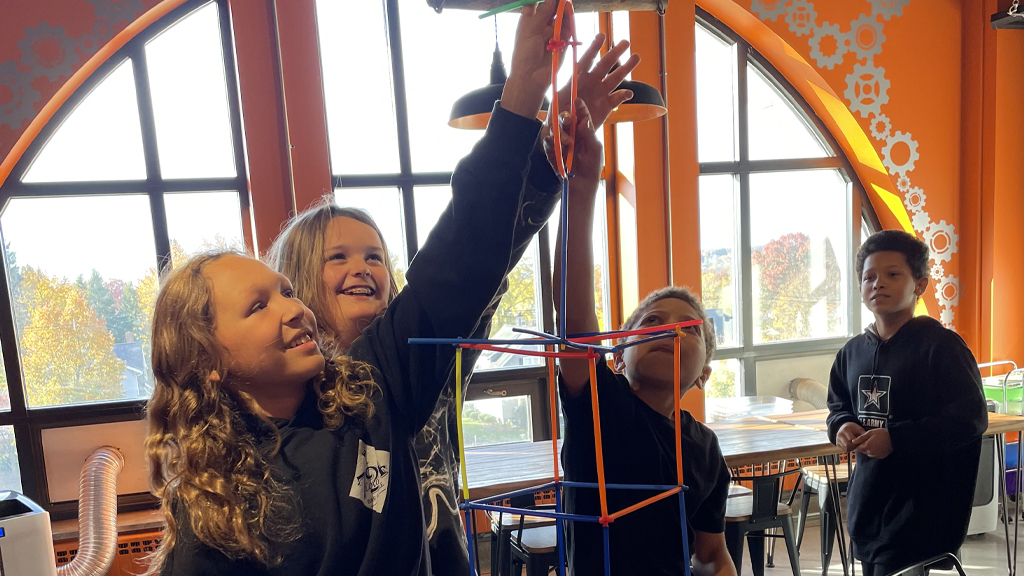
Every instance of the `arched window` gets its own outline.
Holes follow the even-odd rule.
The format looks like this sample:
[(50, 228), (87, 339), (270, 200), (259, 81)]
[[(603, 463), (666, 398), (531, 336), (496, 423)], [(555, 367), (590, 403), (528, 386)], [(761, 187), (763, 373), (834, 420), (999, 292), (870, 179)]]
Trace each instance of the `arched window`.
[[(150, 362), (150, 323), (157, 287), (157, 274), (165, 262), (179, 262), (189, 254), (212, 247), (245, 248), (241, 211), (248, 204), (238, 105), (226, 1), (195, 0), (187, 2), (141, 32), (93, 72), (51, 118), (20, 159), (0, 189), (0, 218), (5, 270), (0, 286), (11, 298), (0, 298), (0, 333), (3, 355), (0, 383), (3, 391), (0, 419), (0, 489), (18, 489), (48, 507), (62, 497), (55, 497), (52, 474), (39, 455), (18, 460), (18, 454), (45, 455), (51, 430), (86, 424), (138, 420), (153, 384)], [(143, 481), (137, 492), (148, 492)]]
[(854, 269), (854, 257), (862, 235), (878, 225), (854, 173), (836, 143), (783, 78), (741, 38), (699, 9), (696, 36), (698, 139), (702, 280), (703, 301), (717, 329), (719, 352), (706, 393), (708, 398), (742, 395), (789, 395), (782, 390), (763, 391), (764, 386), (778, 386), (771, 378), (777, 362), (805, 356), (812, 367), (830, 363), (835, 351), (862, 328), (862, 312)]

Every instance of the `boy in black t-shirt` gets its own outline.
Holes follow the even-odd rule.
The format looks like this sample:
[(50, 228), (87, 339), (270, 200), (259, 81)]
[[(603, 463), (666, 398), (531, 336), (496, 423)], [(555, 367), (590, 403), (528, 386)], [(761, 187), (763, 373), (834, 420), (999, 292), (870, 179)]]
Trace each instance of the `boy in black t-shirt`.
[(957, 551), (965, 539), (980, 457), (981, 438), (988, 421), (977, 362), (962, 338), (930, 317), (914, 317), (915, 306), (928, 285), (928, 247), (918, 239), (902, 231), (888, 230), (874, 234), (863, 243), (856, 260), (862, 298), (876, 320), (864, 333), (852, 339), (838, 353), (830, 375), (828, 431), (830, 439), (843, 451), (857, 451), (857, 465), (849, 487), (848, 522), (855, 557), (863, 562), (864, 576), (883, 576), (940, 554)]
[[(677, 485), (675, 434), (682, 435), (687, 530), (691, 559), (683, 554), (679, 499), (674, 495), (615, 520), (609, 526), (611, 574), (615, 576), (680, 576), (689, 561), (699, 576), (736, 576), (736, 570), (724, 543), (725, 511), (730, 475), (714, 433), (683, 410), (680, 430), (674, 430), (674, 377), (677, 367), (681, 372), (683, 391), (706, 382), (715, 348), (714, 332), (698, 300), (684, 288), (669, 287), (650, 294), (626, 322), (623, 329), (668, 324), (701, 318), (706, 323), (685, 329), (681, 344), (681, 364), (674, 367), (674, 340), (664, 339), (632, 347), (614, 357), (617, 373), (598, 360), (597, 375), (606, 482), (611, 483)], [(570, 181), (566, 321), (567, 334), (597, 332), (593, 283), (592, 223), (603, 154), (592, 127), (577, 126), (574, 177)], [(559, 384), (565, 419), (565, 436), (562, 454), (567, 481), (597, 482), (596, 460), (588, 360), (561, 360)], [(600, 523), (566, 522), (570, 576), (604, 576), (603, 534)], [(597, 488), (566, 488), (564, 503), (567, 512), (592, 516), (601, 515)], [(607, 490), (610, 514), (653, 496), (655, 491)], [(601, 82), (608, 70), (581, 65), (579, 83)], [(595, 114), (596, 126), (605, 118)], [(554, 277), (561, 277), (558, 261)]]

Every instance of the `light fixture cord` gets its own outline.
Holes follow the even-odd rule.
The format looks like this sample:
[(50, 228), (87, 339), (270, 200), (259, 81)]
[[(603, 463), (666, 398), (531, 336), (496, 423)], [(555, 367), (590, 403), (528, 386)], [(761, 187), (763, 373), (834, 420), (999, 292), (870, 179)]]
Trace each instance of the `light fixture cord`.
[(498, 23), (497, 16), (495, 13), (494, 20), (494, 24), (495, 42), (496, 50), (497, 50), (499, 46), (498, 37)]

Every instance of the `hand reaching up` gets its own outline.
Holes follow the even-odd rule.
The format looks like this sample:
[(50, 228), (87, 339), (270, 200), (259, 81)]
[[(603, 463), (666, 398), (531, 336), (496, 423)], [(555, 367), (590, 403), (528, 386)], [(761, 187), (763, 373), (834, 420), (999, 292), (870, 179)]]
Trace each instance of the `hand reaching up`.
[[(564, 162), (573, 138), (568, 131), (574, 122), (576, 127), (573, 165), (571, 171), (574, 177), (574, 181), (579, 180), (581, 185), (585, 183), (589, 185), (596, 182), (600, 177), (604, 159), (603, 146), (596, 136), (597, 128), (594, 123), (588, 106), (581, 98), (576, 99), (576, 115), (571, 117), (567, 111), (562, 114), (561, 121), (557, 122)], [(557, 167), (552, 127), (553, 122), (549, 120), (545, 125), (544, 138), (545, 151), (552, 166)]]
[[(554, 20), (559, 0), (545, 0), (540, 4), (527, 5), (523, 8), (517, 28), (515, 46), (512, 58), (511, 74), (506, 82), (501, 99), (502, 108), (528, 118), (535, 118), (539, 112), (546, 90), (551, 85), (552, 67), (552, 54), (547, 45), (554, 35)], [(562, 25), (562, 38), (567, 41), (570, 31), (569, 26)], [(565, 18), (572, 16), (567, 8)]]
[[(625, 40), (621, 41), (609, 50), (595, 65), (594, 61), (605, 41), (605, 34), (598, 34), (579, 60), (577, 66), (577, 97), (583, 100), (588, 107), (595, 128), (601, 127), (612, 111), (621, 104), (633, 97), (632, 91), (615, 89), (640, 62), (640, 55), (634, 54), (622, 65), (612, 70), (629, 47), (629, 42)], [(567, 110), (570, 99), (571, 86), (568, 84), (559, 91), (559, 110)]]

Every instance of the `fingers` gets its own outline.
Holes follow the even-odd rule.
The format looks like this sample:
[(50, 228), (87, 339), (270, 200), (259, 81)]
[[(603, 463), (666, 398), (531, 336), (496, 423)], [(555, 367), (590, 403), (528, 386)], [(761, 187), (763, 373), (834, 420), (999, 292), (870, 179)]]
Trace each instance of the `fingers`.
[(608, 99), (609, 101), (609, 108), (614, 109), (625, 102), (631, 100), (633, 97), (633, 92), (629, 90), (618, 90), (610, 95)]
[(618, 86), (626, 77), (632, 71), (636, 68), (640, 61), (640, 56), (636, 54), (632, 54), (626, 62), (614, 70), (608, 73), (606, 81), (612, 86)]
[(576, 108), (576, 124), (578, 129), (584, 129), (592, 131), (593, 130), (592, 119), (589, 109), (583, 99), (577, 98), (575, 102)]
[(604, 43), (606, 36), (602, 33), (598, 33), (591, 44), (579, 59), (578, 62), (578, 69), (582, 74), (590, 71), (594, 58), (599, 54), (600, 50)]
[[(619, 60), (629, 47), (629, 42), (623, 39), (614, 46), (600, 59), (592, 72), (599, 77), (603, 78), (608, 75), (612, 68)], [(636, 66), (635, 62), (630, 69)]]

